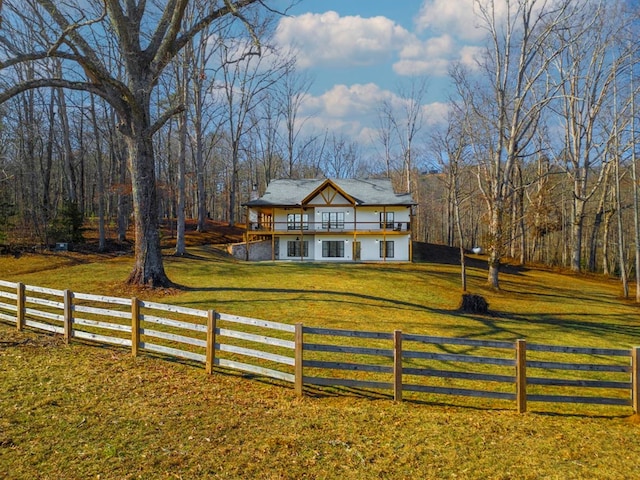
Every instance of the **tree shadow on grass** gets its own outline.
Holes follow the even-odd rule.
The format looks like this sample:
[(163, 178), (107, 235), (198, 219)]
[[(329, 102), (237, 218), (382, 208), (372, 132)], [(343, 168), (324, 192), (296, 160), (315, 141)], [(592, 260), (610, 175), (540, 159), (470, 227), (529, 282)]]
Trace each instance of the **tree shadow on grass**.
[[(357, 300), (386, 304), (390, 307), (415, 310), (441, 314), (455, 314), (458, 310), (440, 309), (426, 306), (422, 304), (414, 302), (410, 302), (378, 296), (333, 290), (317, 290), (277, 288), (225, 287), (183, 287), (184, 291), (201, 292), (235, 292), (263, 294), (279, 294), (291, 296), (296, 295), (300, 296), (312, 294), (316, 296), (334, 297), (325, 299), (319, 298), (314, 298), (313, 301), (322, 301), (331, 302), (352, 303), (356, 305), (362, 305)], [(309, 301), (309, 298), (302, 298), (300, 297), (292, 301)], [(276, 301), (281, 302), (284, 298), (280, 298), (269, 301)], [(287, 297), (285, 301), (292, 302), (291, 298)], [(192, 306), (199, 302), (191, 302)], [(338, 299), (343, 297), (343, 301)], [(355, 299), (350, 302), (349, 299)]]
[[(613, 335), (635, 339), (635, 344), (640, 344), (640, 325), (632, 325), (620, 323), (597, 321), (595, 316), (587, 313), (573, 313), (564, 315), (560, 314), (531, 313), (526, 316), (512, 312), (499, 312), (493, 311), (488, 315), (471, 315), (467, 317), (483, 325), (486, 329), (482, 334), (473, 336), (474, 338), (500, 335), (503, 339), (505, 333), (515, 339), (522, 338), (526, 339), (526, 335), (516, 326), (520, 323), (526, 324), (528, 328), (532, 325), (549, 328), (558, 331), (558, 339), (565, 333), (569, 334), (582, 333), (598, 337), (604, 337)], [(622, 321), (629, 320), (627, 315), (615, 315), (609, 314), (608, 318), (619, 317)], [(511, 323), (510, 328), (505, 324)], [(577, 319), (584, 317), (584, 321)]]

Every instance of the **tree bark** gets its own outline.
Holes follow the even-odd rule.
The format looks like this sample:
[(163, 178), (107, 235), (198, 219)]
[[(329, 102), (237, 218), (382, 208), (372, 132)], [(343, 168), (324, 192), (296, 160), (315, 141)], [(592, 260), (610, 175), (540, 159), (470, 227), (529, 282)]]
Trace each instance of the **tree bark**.
[(129, 167), (132, 179), (132, 191), (134, 214), (135, 240), (135, 261), (133, 269), (128, 278), (127, 283), (138, 285), (147, 285), (153, 287), (167, 287), (172, 285), (165, 272), (163, 264), (159, 232), (157, 191), (155, 173), (155, 165), (152, 140), (150, 135), (144, 134), (145, 124), (137, 126), (141, 133), (137, 135), (124, 135), (128, 150)]

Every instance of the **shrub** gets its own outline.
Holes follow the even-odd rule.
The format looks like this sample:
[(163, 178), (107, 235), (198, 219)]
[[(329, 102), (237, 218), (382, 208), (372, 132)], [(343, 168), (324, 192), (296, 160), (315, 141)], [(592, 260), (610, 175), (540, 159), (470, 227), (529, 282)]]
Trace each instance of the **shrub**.
[(462, 300), (460, 306), (460, 310), (466, 313), (484, 314), (488, 313), (488, 304), (485, 298), (480, 295), (474, 294), (462, 294)]

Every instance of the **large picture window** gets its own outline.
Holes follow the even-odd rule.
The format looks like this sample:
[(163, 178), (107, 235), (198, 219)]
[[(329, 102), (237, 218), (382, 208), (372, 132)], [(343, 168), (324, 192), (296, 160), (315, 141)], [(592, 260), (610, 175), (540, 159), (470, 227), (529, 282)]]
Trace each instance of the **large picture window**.
[(394, 225), (394, 212), (380, 212), (380, 228), (383, 229), (393, 229)]
[(380, 258), (394, 258), (394, 241), (380, 241)]
[(322, 229), (344, 229), (344, 220), (345, 216), (344, 212), (322, 212)]
[(325, 257), (341, 258), (344, 257), (344, 241), (322, 241), (322, 256)]
[(304, 241), (297, 240), (293, 241), (287, 241), (287, 257), (308, 257), (308, 251), (309, 241)]
[(308, 230), (309, 226), (308, 225), (308, 214), (296, 214), (287, 214), (287, 230)]

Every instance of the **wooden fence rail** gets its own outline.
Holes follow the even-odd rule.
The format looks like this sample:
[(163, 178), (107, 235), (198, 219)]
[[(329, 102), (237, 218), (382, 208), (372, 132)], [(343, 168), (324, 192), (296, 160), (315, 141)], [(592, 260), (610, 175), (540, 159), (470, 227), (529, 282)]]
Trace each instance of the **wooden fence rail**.
[(303, 395), (305, 385), (328, 387), (390, 391), (396, 401), (402, 401), (404, 393), (488, 398), (515, 402), (518, 412), (525, 412), (529, 402), (552, 402), (631, 406), (635, 414), (640, 411), (640, 386), (639, 349), (610, 349), (529, 344), (524, 340), (506, 341), (484, 340), (408, 334), (397, 331), (391, 333), (332, 329), (294, 325), (142, 300), (88, 294), (27, 285), (0, 280), (0, 320), (16, 324), (18, 331), (28, 327), (61, 335), (68, 342), (75, 338), (130, 348), (135, 357), (143, 351), (180, 358), (204, 364), (207, 373), (212, 374), (214, 366), (237, 370), (294, 384), (296, 394)]

